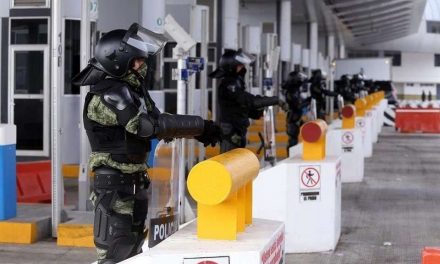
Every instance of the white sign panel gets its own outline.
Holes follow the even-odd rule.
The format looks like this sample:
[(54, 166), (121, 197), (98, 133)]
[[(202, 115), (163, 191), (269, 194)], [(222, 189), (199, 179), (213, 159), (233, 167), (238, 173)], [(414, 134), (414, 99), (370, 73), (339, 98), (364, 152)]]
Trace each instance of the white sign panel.
[(230, 262), (229, 256), (220, 256), (218, 257), (212, 257), (194, 258), (185, 258), (183, 262), (183, 264), (229, 264)]

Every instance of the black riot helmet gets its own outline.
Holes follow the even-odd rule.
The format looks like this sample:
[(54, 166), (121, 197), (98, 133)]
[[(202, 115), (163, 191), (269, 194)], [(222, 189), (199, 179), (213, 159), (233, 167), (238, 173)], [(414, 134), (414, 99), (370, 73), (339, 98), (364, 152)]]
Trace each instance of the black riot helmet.
[(221, 56), (218, 67), (215, 71), (210, 73), (208, 77), (215, 78), (221, 78), (227, 75), (234, 74), (236, 73), (236, 69), (238, 65), (243, 65), (252, 63), (255, 59), (255, 57), (245, 52), (240, 49), (238, 50), (226, 49), (223, 55)]
[(312, 77), (311, 75), (311, 80), (320, 81), (323, 79), (322, 72), (320, 69), (315, 69), (317, 70), (313, 70), (311, 73)]
[(154, 55), (161, 51), (161, 50), (166, 43), (167, 39), (164, 35), (148, 30), (136, 23), (133, 23), (128, 30), (119, 29), (108, 32), (99, 40), (95, 50), (95, 59), (94, 66), (113, 77), (119, 78), (124, 76), (130, 68), (131, 61), (135, 58), (146, 58), (149, 56)]
[(299, 71), (292, 71), (294, 72), (290, 72), (287, 79), (283, 85), (283, 89), (293, 89), (291, 88), (297, 89), (303, 85), (307, 80), (308, 76), (303, 73)]

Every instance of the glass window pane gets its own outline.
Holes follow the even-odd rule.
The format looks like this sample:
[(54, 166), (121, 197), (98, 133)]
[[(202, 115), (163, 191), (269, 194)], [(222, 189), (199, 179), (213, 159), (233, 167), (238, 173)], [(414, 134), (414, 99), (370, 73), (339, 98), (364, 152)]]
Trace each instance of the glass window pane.
[(172, 80), (173, 74), (173, 69), (177, 68), (177, 62), (165, 62), (164, 65), (164, 74), (163, 78), (164, 82), (164, 89), (177, 89), (177, 82), (176, 80)]
[(46, 0), (14, 0), (14, 6), (17, 7), (42, 7), (46, 6)]
[(14, 102), (15, 103), (14, 110), (14, 123), (17, 127), (17, 149), (22, 150), (43, 150), (43, 99), (15, 99)]
[(48, 19), (11, 19), (11, 44), (48, 44)]
[(65, 70), (64, 77), (65, 89), (64, 94), (79, 94), (79, 86), (73, 85), (72, 83), (72, 79), (75, 75), (79, 73), (80, 69), (80, 21), (72, 20), (66, 20), (65, 31), (65, 55), (64, 53), (65, 61)]
[(43, 94), (44, 82), (44, 51), (15, 51), (15, 67), (14, 71), (15, 75), (15, 85), (14, 90), (15, 94)]

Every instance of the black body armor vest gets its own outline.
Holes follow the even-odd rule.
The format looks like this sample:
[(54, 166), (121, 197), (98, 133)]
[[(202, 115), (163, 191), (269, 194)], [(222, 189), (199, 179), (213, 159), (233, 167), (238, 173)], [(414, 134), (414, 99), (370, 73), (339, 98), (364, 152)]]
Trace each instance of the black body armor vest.
[[(147, 154), (150, 150), (150, 138), (143, 138), (126, 131), (125, 126), (120, 124), (122, 120), (128, 121), (136, 115), (142, 105), (140, 96), (136, 92), (129, 88), (127, 88), (128, 84), (122, 81), (115, 79), (105, 79), (96, 84), (87, 95), (85, 102), (83, 113), (84, 126), (93, 152), (110, 153), (113, 160), (122, 163), (145, 163), (147, 158)], [(96, 95), (100, 96), (103, 103), (114, 111), (117, 116), (119, 125), (109, 126), (102, 125), (88, 118), (87, 113), (88, 106), (91, 100)], [(149, 110), (145, 109), (149, 115), (158, 115), (152, 100), (148, 98), (150, 105)], [(105, 97), (109, 97), (114, 101), (111, 105), (103, 99)]]

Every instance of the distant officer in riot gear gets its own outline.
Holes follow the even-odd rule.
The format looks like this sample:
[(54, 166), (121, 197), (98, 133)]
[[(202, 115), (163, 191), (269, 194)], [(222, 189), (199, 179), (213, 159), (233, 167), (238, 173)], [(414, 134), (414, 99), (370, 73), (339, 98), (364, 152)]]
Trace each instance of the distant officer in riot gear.
[(277, 96), (269, 97), (249, 94), (246, 90), (244, 77), (246, 73), (246, 69), (245, 65), (254, 61), (254, 57), (244, 52), (241, 50), (226, 50), (219, 62), (218, 68), (208, 76), (212, 78), (221, 79), (218, 89), (219, 119), (223, 139), (221, 145), (221, 153), (225, 152), (235, 148), (245, 147), (247, 130), (250, 124), (249, 119), (258, 119), (262, 117), (263, 113), (263, 108), (272, 105), (278, 104), (279, 100)]
[(340, 95), (344, 98), (344, 103), (349, 104), (354, 104), (355, 100), (356, 100), (356, 96), (351, 86), (351, 80), (349, 76), (347, 75), (342, 75), (340, 79), (341, 80), (336, 81), (335, 84), (336, 89)]
[(317, 69), (312, 71), (312, 75), (309, 81), (311, 84), (311, 97), (316, 100), (316, 106), (317, 116), (320, 120), (321, 119), (325, 120), (325, 96), (327, 96), (336, 97), (338, 94), (329, 90), (325, 89), (325, 79), (320, 69)]
[(352, 79), (351, 81), (351, 85), (352, 89), (357, 97), (359, 98), (361, 94), (361, 92), (366, 91), (365, 83), (364, 80), (364, 76), (361, 74), (354, 74)]
[(287, 79), (282, 86), (282, 90), (285, 96), (288, 109), (286, 121), (287, 129), (287, 133), (289, 137), (287, 149), (287, 153), (289, 150), (289, 148), (298, 144), (298, 138), (300, 130), (302, 123), (303, 108), (307, 106), (310, 102), (310, 98), (307, 98), (302, 91), (306, 89), (305, 85), (307, 85), (307, 76), (303, 73), (298, 71), (294, 71), (289, 74)]
[(104, 35), (96, 46), (95, 56), (81, 73), (73, 79), (77, 85), (92, 85), (86, 98), (83, 113), (84, 126), (90, 142), (92, 150), (88, 166), (95, 172), (94, 189), (90, 198), (95, 208), (94, 231), (94, 240), (98, 254), (98, 264), (109, 264), (119, 262), (141, 252), (141, 248), (144, 240), (144, 225), (148, 210), (147, 201), (147, 191), (149, 180), (146, 171), (147, 154), (150, 150), (150, 139), (155, 138), (169, 140), (176, 138), (195, 138), (206, 145), (210, 144), (214, 145), (220, 138), (220, 128), (208, 121), (196, 116), (163, 114), (159, 112), (145, 87), (145, 79), (148, 69), (145, 61), (147, 57), (157, 54), (165, 44), (166, 40), (163, 36), (143, 28), (137, 24), (133, 24), (128, 30), (113, 30)]

